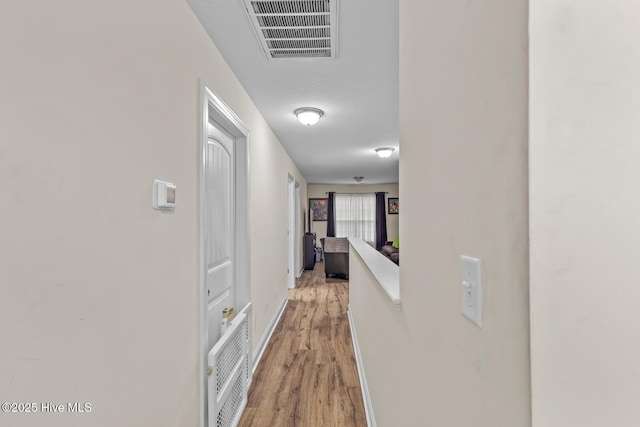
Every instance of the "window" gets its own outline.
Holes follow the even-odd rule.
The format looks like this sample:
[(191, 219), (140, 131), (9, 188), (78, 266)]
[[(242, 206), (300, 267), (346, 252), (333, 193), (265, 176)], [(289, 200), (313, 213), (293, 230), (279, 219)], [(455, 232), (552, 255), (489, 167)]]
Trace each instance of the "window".
[(335, 215), (336, 237), (358, 237), (371, 244), (375, 245), (376, 205), (376, 201), (375, 194), (335, 194)]

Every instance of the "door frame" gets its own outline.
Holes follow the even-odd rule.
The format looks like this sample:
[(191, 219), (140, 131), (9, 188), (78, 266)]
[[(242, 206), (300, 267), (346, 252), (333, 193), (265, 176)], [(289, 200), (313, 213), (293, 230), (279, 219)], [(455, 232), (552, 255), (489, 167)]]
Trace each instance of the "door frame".
[(296, 271), (296, 241), (298, 238), (297, 224), (296, 189), (296, 181), (293, 176), (287, 174), (287, 249), (287, 285), (288, 289), (294, 289), (296, 284), (297, 271)]
[(301, 212), (302, 206), (301, 208), (300, 186), (299, 182), (295, 179), (295, 207), (296, 211), (295, 220), (295, 241), (294, 245), (295, 249), (295, 261), (294, 259), (295, 277), (297, 278), (301, 277), (303, 269), (302, 268), (302, 252), (301, 248), (302, 244), (302, 235)]
[[(235, 209), (235, 246), (234, 250), (235, 260), (235, 306), (237, 313), (251, 302), (251, 264), (250, 217), (250, 134), (249, 129), (227, 104), (218, 96), (201, 80), (200, 84), (201, 116), (200, 138), (198, 160), (200, 164), (199, 171), (200, 177), (199, 181), (200, 205), (198, 210), (199, 218), (199, 274), (200, 278), (199, 301), (200, 344), (198, 349), (200, 398), (200, 427), (206, 427), (207, 401), (206, 397), (207, 379), (207, 316), (205, 238), (205, 152), (208, 141), (208, 124), (211, 119), (235, 137), (234, 149), (235, 183), (234, 205)], [(252, 318), (249, 324), (249, 334), (251, 337)]]

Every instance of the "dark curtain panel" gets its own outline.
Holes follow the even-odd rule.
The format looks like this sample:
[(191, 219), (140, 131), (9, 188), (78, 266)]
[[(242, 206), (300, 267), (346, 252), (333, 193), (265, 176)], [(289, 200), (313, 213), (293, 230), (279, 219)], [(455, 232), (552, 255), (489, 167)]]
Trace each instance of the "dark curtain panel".
[(387, 240), (386, 212), (385, 196), (385, 192), (376, 192), (376, 248), (379, 252)]
[(327, 226), (327, 237), (335, 237), (335, 192), (328, 192), (328, 205)]

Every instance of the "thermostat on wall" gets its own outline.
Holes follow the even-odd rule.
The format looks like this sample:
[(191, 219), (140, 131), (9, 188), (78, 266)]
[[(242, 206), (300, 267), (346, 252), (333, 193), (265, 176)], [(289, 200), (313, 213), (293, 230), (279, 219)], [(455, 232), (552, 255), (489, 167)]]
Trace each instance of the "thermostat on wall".
[(172, 183), (159, 180), (154, 180), (153, 187), (153, 205), (154, 209), (158, 209), (165, 210), (175, 209), (176, 203), (176, 186)]

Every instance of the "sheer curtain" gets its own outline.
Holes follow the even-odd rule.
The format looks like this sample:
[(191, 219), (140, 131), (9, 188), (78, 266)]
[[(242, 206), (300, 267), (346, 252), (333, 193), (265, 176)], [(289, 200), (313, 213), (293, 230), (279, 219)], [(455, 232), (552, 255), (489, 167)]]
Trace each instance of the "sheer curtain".
[(376, 199), (375, 194), (335, 194), (335, 229), (337, 237), (358, 237), (375, 246), (376, 226)]

